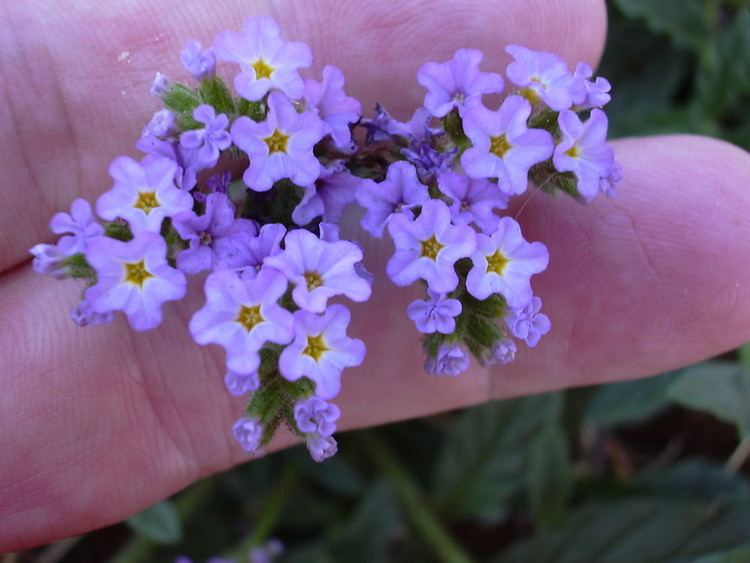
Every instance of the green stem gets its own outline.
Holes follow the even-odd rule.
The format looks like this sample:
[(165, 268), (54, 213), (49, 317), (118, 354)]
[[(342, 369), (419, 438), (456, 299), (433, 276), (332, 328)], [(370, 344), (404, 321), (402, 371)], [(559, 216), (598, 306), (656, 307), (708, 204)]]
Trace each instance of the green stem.
[(374, 432), (361, 433), (361, 438), (367, 450), (374, 462), (378, 465), (394, 487), (406, 509), (416, 529), (433, 549), (437, 556), (446, 563), (471, 563), (472, 560), (455, 541), (438, 519), (421, 492), (385, 442)]
[(739, 471), (750, 456), (750, 437), (746, 437), (741, 442), (729, 458), (725, 466), (728, 472), (735, 474)]
[(738, 354), (740, 363), (744, 369), (750, 371), (750, 344), (746, 344), (739, 348)]

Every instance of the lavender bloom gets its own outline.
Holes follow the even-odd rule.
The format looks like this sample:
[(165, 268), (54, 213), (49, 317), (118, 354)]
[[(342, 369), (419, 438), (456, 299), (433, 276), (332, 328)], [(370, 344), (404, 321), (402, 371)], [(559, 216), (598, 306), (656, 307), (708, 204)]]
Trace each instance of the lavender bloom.
[(431, 138), (430, 140), (412, 141), (408, 148), (401, 149), (401, 154), (405, 156), (415, 167), (420, 180), (429, 183), (431, 179), (438, 176), (442, 173), (449, 171), (453, 166), (456, 155), (458, 151), (457, 147), (445, 152), (441, 152), (435, 148)]
[(481, 358), (480, 359), (483, 366), (487, 367), (498, 363), (502, 365), (510, 363), (514, 360), (517, 352), (517, 348), (516, 344), (512, 339), (506, 338), (507, 339), (500, 340), (494, 343), (489, 356)]
[(175, 117), (174, 113), (168, 109), (164, 108), (155, 112), (151, 119), (142, 132), (141, 137), (155, 137), (162, 138), (167, 137), (175, 133), (177, 129)]
[(340, 389), (340, 378), (342, 369), (362, 364), (365, 353), (365, 345), (361, 340), (349, 338), (345, 333), (352, 315), (343, 305), (333, 304), (321, 316), (301, 309), (294, 313), (294, 341), (282, 351), (279, 361), (279, 369), (282, 376), (291, 381), (295, 381), (304, 376), (315, 382), (315, 392), (318, 397), (328, 400), (336, 396)]
[(119, 310), (126, 314), (131, 325), (137, 331), (149, 330), (159, 325), (162, 319), (162, 303), (184, 298), (187, 283), (184, 274), (167, 263), (167, 247), (162, 237), (149, 231), (137, 232), (132, 240), (124, 242), (106, 237), (100, 237), (92, 241), (86, 251), (86, 259), (97, 273), (97, 283), (87, 290), (84, 297), (85, 305), (94, 313), (104, 314)]
[(386, 179), (379, 183), (368, 180), (363, 181), (356, 193), (357, 201), (366, 211), (361, 220), (362, 228), (376, 238), (381, 238), (386, 225), (395, 214), (401, 213), (413, 218), (411, 208), (425, 204), (430, 198), (427, 187), (418, 180), (415, 167), (405, 161), (399, 161), (392, 164), (388, 167)]
[(164, 96), (171, 88), (171, 83), (165, 74), (160, 73), (162, 72), (157, 72), (153, 80), (151, 85), (150, 90), (151, 95), (158, 97)]
[(159, 234), (164, 217), (172, 217), (179, 212), (192, 209), (193, 200), (189, 193), (176, 187), (174, 181), (177, 167), (174, 161), (159, 156), (147, 156), (139, 163), (128, 157), (121, 156), (115, 159), (109, 167), (109, 172), (115, 182), (114, 186), (108, 191), (101, 195), (97, 202), (96, 209), (99, 216), (110, 221), (120, 218), (127, 220), (134, 233), (144, 229)]
[(309, 452), (314, 461), (321, 462), (333, 456), (337, 453), (337, 441), (331, 436), (324, 436), (317, 434), (311, 434), (307, 436), (306, 444)]
[(336, 66), (327, 65), (323, 70), (323, 81), (319, 83), (310, 79), (306, 80), (304, 86), (306, 100), (310, 107), (317, 108), (319, 115), (326, 125), (335, 145), (339, 148), (343, 149), (349, 146), (352, 140), (349, 124), (357, 121), (361, 115), (361, 105), (356, 99), (348, 96), (344, 93), (344, 75)]
[(114, 318), (114, 314), (110, 311), (103, 313), (98, 313), (92, 310), (90, 302), (84, 301), (71, 308), (69, 315), (74, 324), (80, 327), (111, 323)]
[(387, 264), (387, 274), (397, 286), (407, 286), (419, 279), (425, 280), (431, 290), (440, 293), (446, 293), (454, 290), (459, 283), (454, 267), (455, 261), (473, 254), (475, 247), (475, 231), (467, 226), (455, 226), (451, 224), (450, 212), (445, 203), (440, 200), (432, 200), (424, 204), (418, 218), (414, 220), (402, 213), (395, 215), (387, 226), (395, 246), (395, 252)]
[(607, 177), (602, 177), (600, 180), (600, 191), (606, 195), (612, 197), (616, 196), (617, 186), (623, 179), (623, 171), (622, 167), (618, 161), (614, 160), (612, 166), (610, 173)]
[(280, 245), (286, 233), (285, 227), (280, 224), (266, 224), (261, 227), (259, 234), (255, 237), (248, 240), (243, 239), (240, 243), (239, 248), (244, 266), (242, 272), (242, 279), (251, 279), (255, 277), (262, 266), (266, 258), (273, 256), (282, 252)]
[(542, 303), (540, 297), (534, 297), (523, 306), (516, 308), (511, 308), (505, 322), (513, 335), (520, 339), (524, 340), (529, 347), (535, 347), (538, 343), (541, 337), (549, 332), (551, 328), (551, 323), (548, 317), (540, 312)]
[(500, 210), (507, 208), (509, 199), (507, 195), (497, 189), (497, 185), (486, 179), (471, 179), (464, 175), (448, 172), (438, 176), (438, 187), (442, 193), (451, 198), (452, 202), (450, 206), (452, 220), (455, 225), (466, 225), (474, 223), (485, 233), (493, 233), (497, 228), (499, 218), (495, 213), (495, 209)]
[(481, 72), (478, 67), (483, 58), (483, 53), (475, 49), (459, 49), (451, 60), (444, 63), (429, 62), (422, 65), (417, 73), (417, 81), (428, 90), (425, 99), (424, 105), (434, 117), (441, 118), (448, 114), (454, 107), (460, 110), (481, 103), (481, 95), (501, 92), (503, 88), (503, 80), (499, 74)]
[(569, 109), (572, 105), (575, 94), (576, 82), (568, 70), (566, 63), (559, 57), (553, 53), (533, 51), (516, 45), (506, 46), (506, 52), (516, 59), (508, 67), (506, 73), (511, 82), (522, 88), (521, 94), (533, 104), (541, 100), (553, 110), (558, 111)]
[(611, 97), (609, 93), (611, 89), (611, 84), (604, 77), (597, 77), (595, 81), (590, 80), (593, 74), (592, 68), (585, 63), (579, 63), (575, 69), (574, 78), (577, 85), (574, 91), (574, 103), (582, 109), (587, 109), (595, 107), (602, 107), (610, 101)]
[(553, 162), (556, 169), (562, 172), (573, 172), (577, 178), (577, 189), (584, 198), (591, 199), (600, 191), (600, 179), (609, 177), (612, 171), (614, 159), (614, 151), (606, 142), (608, 121), (605, 113), (599, 109), (593, 109), (588, 120), (583, 124), (573, 111), (562, 111), (557, 119), (563, 139), (554, 151)]
[(275, 538), (271, 538), (262, 546), (252, 548), (248, 554), (248, 563), (271, 563), (279, 556), (283, 553), (284, 549), (282, 542)]
[[(213, 193), (229, 195), (232, 175), (230, 171), (224, 171), (211, 175), (206, 182), (207, 191), (209, 195)], [(207, 195), (205, 192), (196, 190), (192, 194), (195, 200), (200, 203), (205, 203), (207, 199)]]
[(194, 314), (190, 322), (190, 331), (197, 344), (218, 344), (226, 350), (228, 370), (241, 374), (248, 374), (256, 371), (260, 364), (259, 350), (268, 342), (285, 345), (292, 340), (292, 314), (278, 305), (278, 301), (287, 290), (287, 282), (281, 274), (271, 269), (261, 269), (255, 279), (241, 280), (236, 273), (228, 270), (215, 271), (207, 278), (205, 286), (206, 305)]
[(340, 416), (340, 410), (335, 404), (329, 403), (318, 397), (313, 396), (296, 403), (294, 409), (294, 413), (295, 421), (300, 432), (307, 434), (316, 433), (322, 436), (330, 436), (336, 431), (336, 422)]
[(451, 344), (445, 343), (440, 346), (435, 357), (428, 357), (425, 361), (424, 368), (427, 373), (434, 375), (447, 375), (455, 377), (466, 370), (469, 366), (469, 358), (463, 350), (458, 344)]
[(459, 300), (451, 298), (447, 298), (447, 295), (428, 290), (428, 300), (417, 300), (412, 302), (407, 309), (407, 314), (412, 321), (414, 321), (417, 328), (421, 333), (430, 334), (437, 332), (444, 334), (450, 334), (454, 332), (456, 324), (455, 319), (462, 311), (462, 306)]
[(500, 293), (511, 307), (521, 306), (528, 302), (532, 295), (530, 280), (532, 275), (542, 272), (547, 267), (549, 255), (545, 246), (540, 242), (529, 243), (523, 238), (519, 224), (509, 216), (500, 219), (497, 231), (491, 236), (481, 234), (477, 235), (477, 250), (471, 257), (473, 266), (467, 277), (466, 286), (470, 294), (478, 299), (483, 300), (496, 293)]
[(361, 122), (366, 130), (366, 144), (369, 145), (378, 142), (387, 142), (392, 139), (392, 135), (389, 131), (389, 122), (393, 119), (387, 111), (378, 103), (376, 103), (375, 110), (375, 116), (372, 118), (362, 118)]
[(184, 66), (196, 80), (200, 81), (214, 76), (216, 59), (212, 49), (203, 49), (199, 42), (191, 39), (186, 43), (185, 47), (180, 54), (180, 59)]
[(310, 67), (312, 60), (311, 49), (303, 43), (295, 42), (286, 42), (281, 39), (279, 25), (271, 18), (266, 16), (245, 18), (242, 33), (226, 31), (219, 34), (214, 43), (215, 52), (220, 60), (236, 62), (241, 66), (242, 72), (234, 78), (234, 86), (240, 95), (250, 101), (260, 100), (272, 89), (279, 89), (290, 98), (295, 99), (302, 97), (304, 90), (302, 81), (297, 69)]
[(196, 121), (205, 125), (205, 128), (186, 131), (180, 135), (180, 144), (183, 148), (196, 151), (197, 160), (201, 168), (209, 168), (215, 166), (220, 156), (220, 151), (229, 148), (232, 142), (230, 134), (226, 131), (229, 121), (225, 114), (216, 115), (214, 108), (208, 104), (203, 104), (194, 109), (193, 116)]
[(42, 244), (37, 244), (28, 251), (33, 256), (32, 265), (33, 270), (38, 274), (47, 275), (52, 275), (58, 279), (64, 279), (67, 275), (67, 271), (66, 260), (68, 256), (62, 252), (56, 245)]
[(303, 198), (292, 214), (293, 221), (299, 225), (306, 225), (321, 215), (325, 222), (336, 223), (340, 221), (346, 207), (354, 202), (356, 198), (356, 188), (364, 181), (349, 173), (341, 163), (337, 163), (323, 169), (320, 176), (316, 182), (306, 187)]
[(252, 189), (260, 192), (269, 190), (277, 180), (288, 178), (294, 183), (301, 186), (309, 185), (317, 179), (321, 171), (320, 163), (313, 153), (313, 147), (325, 135), (325, 124), (311, 111), (297, 112), (291, 102), (282, 93), (272, 92), (268, 98), (268, 112), (265, 122), (258, 123), (247, 117), (243, 116), (234, 121), (231, 128), (231, 136), (237, 146), (247, 153), (250, 159), (250, 164), (243, 176), (244, 182)]
[(176, 171), (175, 182), (178, 188), (188, 191), (195, 187), (197, 180), (197, 174), (207, 166), (199, 156), (199, 149), (188, 149), (180, 145), (177, 139), (170, 137), (163, 139), (149, 132), (146, 128), (136, 144), (136, 148), (146, 154), (171, 160), (176, 164)]
[(256, 236), (257, 228), (254, 222), (246, 219), (235, 219), (235, 209), (227, 195), (219, 193), (215, 193), (208, 196), (204, 215), (198, 215), (193, 211), (186, 211), (176, 214), (173, 219), (173, 226), (183, 240), (189, 241), (189, 247), (177, 255), (177, 267), (187, 274), (194, 274), (204, 270), (220, 268), (238, 268), (245, 265), (245, 259), (239, 241), (248, 240)]
[(58, 251), (66, 257), (80, 252), (84, 252), (90, 241), (104, 234), (104, 229), (94, 218), (90, 204), (85, 199), (76, 199), (72, 204), (70, 213), (59, 212), (54, 215), (50, 223), (52, 233), (63, 235), (56, 244)]
[(253, 392), (258, 390), (260, 386), (260, 380), (257, 372), (252, 372), (245, 374), (237, 373), (230, 370), (225, 374), (225, 385), (229, 393), (233, 396), (242, 396), (248, 393)]
[(242, 448), (246, 452), (250, 454), (257, 453), (261, 444), (263, 433), (263, 426), (257, 418), (243, 417), (235, 422), (232, 429), (233, 435), (236, 441)]
[(526, 190), (528, 182), (528, 170), (535, 164), (549, 158), (553, 151), (553, 140), (549, 132), (541, 129), (527, 129), (527, 121), (531, 112), (531, 106), (528, 101), (519, 96), (510, 96), (504, 100), (498, 111), (491, 111), (482, 106), (478, 106), (466, 111), (463, 126), (466, 134), (474, 145), (463, 153), (461, 161), (467, 175), (473, 178), (498, 178), (500, 190), (509, 195), (518, 195)]
[(322, 241), (331, 242), (336, 242), (341, 240), (340, 233), (340, 229), (338, 225), (334, 223), (322, 222), (318, 225), (319, 233), (319, 237)]
[(317, 313), (324, 312), (329, 298), (338, 295), (343, 295), (356, 302), (366, 301), (371, 295), (371, 286), (355, 272), (354, 265), (363, 259), (362, 250), (355, 244), (348, 241), (326, 242), (306, 230), (298, 229), (287, 233), (284, 241), (285, 251), (265, 259), (265, 264), (282, 272), (295, 287), (292, 296), (296, 304), (304, 310)]

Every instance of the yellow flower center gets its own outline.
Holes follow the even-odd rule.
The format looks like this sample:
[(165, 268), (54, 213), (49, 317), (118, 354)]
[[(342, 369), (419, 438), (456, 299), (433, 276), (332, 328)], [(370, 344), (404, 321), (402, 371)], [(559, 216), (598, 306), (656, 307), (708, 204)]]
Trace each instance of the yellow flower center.
[(434, 261), (435, 261), (439, 251), (445, 246), (438, 241), (434, 235), (428, 239), (421, 242), (421, 256), (426, 257)]
[(581, 153), (580, 148), (577, 144), (575, 144), (563, 154), (572, 158), (577, 158), (579, 157)]
[(133, 284), (141, 288), (142, 288), (147, 279), (154, 277), (146, 268), (144, 260), (139, 261), (141, 262), (128, 263), (124, 263), (125, 273), (125, 281)]
[(287, 142), (289, 137), (281, 132), (276, 128), (273, 133), (268, 137), (264, 139), (268, 147), (269, 155), (277, 152), (286, 152), (287, 148)]
[(270, 78), (273, 72), (274, 72), (274, 68), (272, 67), (262, 59), (259, 59), (251, 65), (255, 72), (256, 80), (264, 78)]
[(500, 158), (502, 158), (512, 147), (507, 138), (505, 134), (498, 136), (494, 137), (490, 137), (490, 152)]
[(154, 191), (146, 191), (142, 192), (139, 192), (137, 200), (133, 207), (143, 210), (147, 215), (154, 209), (161, 205)]
[(303, 275), (306, 281), (308, 291), (312, 291), (317, 288), (323, 285), (323, 280), (321, 276), (316, 272), (307, 272)]
[(302, 353), (309, 356), (318, 362), (325, 352), (329, 351), (329, 350), (322, 334), (314, 336), (307, 336), (307, 345)]
[(243, 305), (241, 308), (235, 321), (240, 324), (249, 332), (257, 325), (264, 321), (260, 311), (260, 306), (257, 305), (250, 307)]
[(497, 250), (495, 253), (487, 257), (487, 272), (493, 272), (499, 275), (503, 275), (504, 270), (507, 265), (510, 261), (504, 254)]

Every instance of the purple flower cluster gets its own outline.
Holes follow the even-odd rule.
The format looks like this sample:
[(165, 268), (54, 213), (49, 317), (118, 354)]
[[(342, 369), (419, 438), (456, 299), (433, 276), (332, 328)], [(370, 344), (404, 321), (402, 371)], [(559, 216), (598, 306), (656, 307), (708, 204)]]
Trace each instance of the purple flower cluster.
[[(378, 105), (375, 118), (363, 121), (369, 145), (386, 147), (398, 156), (378, 181), (368, 180), (357, 190), (357, 202), (365, 209), (361, 224), (372, 236), (381, 237), (386, 229), (396, 248), (385, 269), (392, 282), (402, 287), (422, 280), (427, 296), (410, 304), (406, 312), (423, 335), (427, 359), (424, 367), (429, 373), (455, 376), (469, 367), (469, 352), (484, 364), (512, 362), (517, 352), (516, 338), (533, 348), (550, 329), (550, 319), (540, 312), (541, 300), (532, 293), (531, 278), (547, 269), (549, 254), (541, 242), (527, 242), (516, 219), (501, 214), (510, 205), (510, 198), (527, 192), (530, 181), (549, 191), (562, 190), (585, 202), (601, 191), (611, 196), (623, 174), (607, 142), (607, 118), (601, 107), (609, 101), (610, 84), (603, 78), (592, 80), (593, 70), (582, 62), (572, 73), (562, 59), (550, 53), (535, 52), (516, 45), (506, 48), (513, 59), (504, 76), (481, 70), (482, 52), (461, 48), (450, 61), (425, 63), (418, 71), (417, 80), (427, 91), (423, 105), (407, 123), (397, 121)], [(507, 94), (497, 107), (486, 106), (486, 95)]]

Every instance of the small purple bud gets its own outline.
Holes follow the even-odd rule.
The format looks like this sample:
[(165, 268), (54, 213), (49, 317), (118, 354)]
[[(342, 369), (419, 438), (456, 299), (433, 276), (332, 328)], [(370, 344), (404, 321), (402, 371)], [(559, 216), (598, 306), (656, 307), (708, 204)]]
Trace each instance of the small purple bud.
[(166, 75), (162, 74), (161, 72), (157, 72), (153, 80), (150, 90), (151, 95), (158, 97), (163, 97), (171, 88), (171, 84)]

